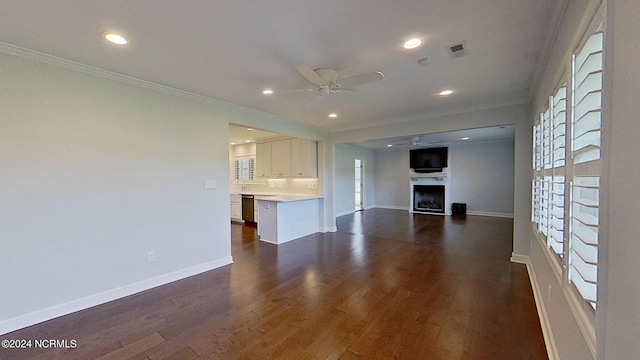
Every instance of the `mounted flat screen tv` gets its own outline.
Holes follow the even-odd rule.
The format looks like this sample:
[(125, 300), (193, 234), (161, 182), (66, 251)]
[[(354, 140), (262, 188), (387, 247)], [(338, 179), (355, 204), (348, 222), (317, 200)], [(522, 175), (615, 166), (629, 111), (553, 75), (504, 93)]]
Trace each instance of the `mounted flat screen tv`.
[(444, 167), (448, 167), (448, 147), (440, 147), (438, 148), (432, 148), (414, 149), (410, 150), (410, 167), (414, 172), (421, 173), (442, 172)]

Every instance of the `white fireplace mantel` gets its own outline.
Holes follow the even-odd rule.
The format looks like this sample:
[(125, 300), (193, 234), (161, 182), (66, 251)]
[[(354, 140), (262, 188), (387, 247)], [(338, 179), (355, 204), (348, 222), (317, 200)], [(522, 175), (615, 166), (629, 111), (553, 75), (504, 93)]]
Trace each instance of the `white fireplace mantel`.
[(431, 178), (442, 181), (449, 177), (448, 168), (444, 168), (442, 172), (420, 173), (415, 172), (411, 170), (409, 172), (409, 176), (411, 180), (415, 180), (423, 178)]

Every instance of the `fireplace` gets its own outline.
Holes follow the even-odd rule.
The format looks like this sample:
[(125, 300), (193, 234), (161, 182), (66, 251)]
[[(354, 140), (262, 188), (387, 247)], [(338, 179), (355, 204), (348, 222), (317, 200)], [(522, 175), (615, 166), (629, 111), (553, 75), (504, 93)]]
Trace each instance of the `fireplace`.
[(413, 185), (413, 211), (416, 212), (439, 213), (445, 213), (445, 185)]

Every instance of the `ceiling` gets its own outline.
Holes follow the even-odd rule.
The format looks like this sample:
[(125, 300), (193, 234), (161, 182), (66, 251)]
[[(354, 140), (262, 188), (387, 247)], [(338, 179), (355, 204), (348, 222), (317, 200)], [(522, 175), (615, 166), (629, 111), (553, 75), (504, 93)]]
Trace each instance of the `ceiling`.
[(252, 128), (240, 125), (234, 124), (230, 124), (229, 129), (229, 140), (231, 145), (238, 145), (244, 143), (250, 143), (255, 142), (259, 140), (268, 138), (278, 136), (279, 134), (259, 129)]
[[(264, 1), (231, 0), (205, 1), (55, 0), (3, 0), (0, 15), (0, 41), (133, 77), (297, 120), (333, 131), (404, 122), (441, 114), (528, 103), (547, 48), (556, 2), (552, 0), (416, 0), (394, 1), (383, 0), (317, 1), (280, 0)], [(295, 69), (297, 65), (319, 68), (332, 68), (338, 71), (338, 79), (375, 71), (384, 73), (383, 79), (353, 88), (353, 92), (326, 95), (318, 106), (308, 106), (315, 93), (311, 91), (286, 91), (314, 87)], [(114, 31), (127, 36), (129, 43), (123, 46), (113, 45), (100, 37), (103, 31)], [(465, 43), (466, 56), (452, 59), (447, 48), (461, 42)], [(422, 45), (412, 50), (403, 49), (402, 43), (411, 38), (421, 38)], [(261, 93), (266, 87), (276, 91), (269, 97)], [(450, 96), (437, 95), (443, 89), (454, 90)], [(334, 111), (338, 118), (327, 117)], [(417, 60), (426, 59), (423, 67)]]
[[(351, 144), (365, 148), (378, 151), (387, 151), (404, 150), (425, 147), (432, 147), (449, 146), (455, 144), (482, 143), (514, 140), (515, 134), (515, 126), (511, 125), (500, 126), (480, 128), (445, 132), (441, 133), (419, 134), (408, 136), (378, 139), (364, 141)], [(230, 124), (229, 139), (231, 145), (237, 145), (245, 143), (250, 143), (265, 139), (276, 137), (283, 134), (276, 133), (235, 124)]]
[(507, 125), (505, 126), (500, 126), (463, 130), (440, 133), (420, 134), (409, 136), (370, 140), (357, 143), (358, 146), (374, 150), (402, 150), (425, 147), (433, 147), (448, 146), (456, 144), (481, 143), (513, 140), (515, 136), (515, 125)]

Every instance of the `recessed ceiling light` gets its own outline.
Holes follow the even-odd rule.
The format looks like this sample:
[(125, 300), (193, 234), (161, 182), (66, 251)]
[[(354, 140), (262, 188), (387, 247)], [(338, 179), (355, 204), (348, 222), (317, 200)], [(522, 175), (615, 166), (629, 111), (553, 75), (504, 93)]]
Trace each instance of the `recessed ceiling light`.
[(415, 38), (407, 41), (403, 44), (403, 47), (406, 49), (412, 49), (416, 48), (421, 45), (422, 41), (419, 39)]
[(251, 128), (248, 128), (245, 130), (249, 131), (253, 131), (255, 129)]
[(262, 94), (265, 95), (270, 95), (274, 93), (275, 92), (271, 89), (266, 89), (262, 91)]
[(388, 144), (387, 147), (392, 147), (393, 145), (392, 144)]
[(446, 96), (451, 94), (454, 92), (451, 90), (444, 90), (438, 93), (440, 94), (438, 95), (442, 96)]
[(229, 143), (232, 145), (236, 145), (236, 143), (234, 142)]
[(471, 138), (469, 137), (461, 137), (460, 140), (468, 140)]
[(254, 141), (250, 139), (248, 139), (244, 141), (246, 142), (244, 143), (249, 143)]
[(115, 44), (122, 45), (124, 45), (128, 43), (127, 39), (120, 35), (115, 33), (107, 32), (102, 33), (102, 35), (105, 39)]
[(338, 115), (336, 113), (332, 113), (328, 115), (330, 118), (337, 118)]

